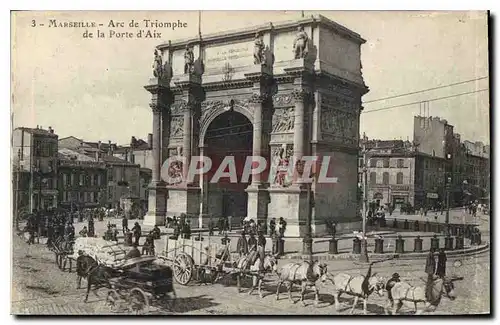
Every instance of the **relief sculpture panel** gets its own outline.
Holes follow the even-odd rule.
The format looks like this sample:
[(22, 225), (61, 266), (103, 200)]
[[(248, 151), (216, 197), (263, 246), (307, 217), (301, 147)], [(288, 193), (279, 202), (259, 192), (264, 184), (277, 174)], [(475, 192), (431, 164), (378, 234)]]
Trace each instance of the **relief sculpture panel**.
[(327, 107), (322, 107), (321, 114), (321, 131), (324, 140), (338, 142), (345, 144), (352, 145), (357, 143), (358, 123), (356, 114), (354, 114), (339, 110)]
[(272, 148), (271, 175), (272, 179), (271, 182), (271, 186), (276, 187), (287, 187), (292, 184), (292, 180), (293, 174), (289, 167), (292, 162), (293, 156), (293, 144), (284, 144), (280, 146), (276, 146)]
[(294, 126), (294, 109), (292, 106), (287, 108), (280, 108), (276, 109), (272, 119), (272, 133), (278, 133), (293, 132)]
[(170, 136), (171, 138), (180, 137), (183, 135), (183, 128), (184, 120), (183, 116), (173, 116), (171, 121)]

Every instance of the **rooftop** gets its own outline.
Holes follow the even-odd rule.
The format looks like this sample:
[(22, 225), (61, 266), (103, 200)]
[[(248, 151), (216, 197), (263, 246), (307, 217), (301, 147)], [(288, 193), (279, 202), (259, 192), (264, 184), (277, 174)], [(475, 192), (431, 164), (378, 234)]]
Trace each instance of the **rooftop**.
[(23, 131), (31, 134), (40, 135), (57, 138), (58, 136), (56, 133), (55, 135), (53, 129), (49, 127), (47, 130), (40, 128), (19, 127), (14, 130), (23, 130)]

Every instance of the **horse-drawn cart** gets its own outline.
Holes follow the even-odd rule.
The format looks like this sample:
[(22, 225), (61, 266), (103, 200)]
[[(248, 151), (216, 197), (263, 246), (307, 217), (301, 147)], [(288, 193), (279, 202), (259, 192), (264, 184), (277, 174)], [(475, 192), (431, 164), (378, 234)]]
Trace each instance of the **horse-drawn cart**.
[(184, 285), (188, 285), (195, 275), (198, 281), (215, 283), (222, 275), (233, 272), (233, 264), (231, 258), (229, 241), (226, 245), (219, 244), (214, 242), (195, 241), (194, 239), (180, 239), (176, 240), (170, 239), (162, 239), (155, 242), (155, 247), (161, 247), (158, 257), (166, 261), (167, 264), (172, 265), (173, 271), (173, 275), (177, 283)]
[(160, 307), (164, 307), (171, 302), (175, 302), (176, 294), (173, 285), (172, 268), (156, 264), (157, 258), (153, 256), (143, 256), (137, 258), (129, 259), (119, 266), (115, 266), (119, 272), (119, 276), (111, 278), (109, 281), (111, 288), (108, 292), (106, 301), (113, 311), (118, 311), (124, 308), (124, 303), (129, 312), (138, 313), (146, 313), (151, 305), (156, 305)]

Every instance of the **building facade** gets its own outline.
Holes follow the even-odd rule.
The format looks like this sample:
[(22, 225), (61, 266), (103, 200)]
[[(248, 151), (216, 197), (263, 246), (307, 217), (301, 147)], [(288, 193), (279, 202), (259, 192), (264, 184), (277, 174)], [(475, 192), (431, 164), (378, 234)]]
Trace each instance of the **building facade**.
[(140, 166), (110, 155), (104, 154), (100, 157), (107, 167), (107, 205), (111, 208), (119, 208), (121, 199), (125, 198), (134, 200), (140, 198), (141, 191)]
[(35, 210), (39, 211), (58, 206), (57, 174), (58, 144), (58, 137), (50, 126), (47, 130), (37, 126), (37, 128), (18, 127), (13, 130), (12, 139), (13, 150), (12, 155), (13, 159), (14, 183), (14, 211), (18, 212), (22, 210), (25, 213), (29, 213)]
[[(259, 221), (282, 217), (287, 220), (287, 236), (298, 236), (325, 233), (325, 219), (337, 220), (339, 227), (360, 226), (356, 216), (357, 202), (357, 163), (361, 98), (368, 90), (364, 83), (361, 68), (361, 45), (366, 42), (360, 35), (322, 16), (315, 16), (295, 21), (264, 25), (227, 33), (171, 42), (157, 46), (153, 76), (145, 87), (152, 95), (153, 127), (153, 151), (152, 186), (149, 191), (149, 210), (145, 223), (162, 224), (166, 215), (185, 213), (198, 221), (198, 226), (206, 226), (210, 216), (230, 215), (238, 219), (247, 216)], [(211, 175), (187, 182), (188, 164), (173, 162), (171, 170), (173, 177), (161, 174), (161, 167), (166, 158), (177, 157), (189, 162), (192, 156), (208, 156), (219, 165), (229, 153), (234, 157), (237, 174), (242, 175), (241, 167), (247, 156), (263, 156), (268, 163), (266, 170), (250, 179), (236, 182), (209, 182)], [(319, 175), (319, 166), (326, 166), (325, 175), (338, 178), (336, 183), (318, 182), (318, 178), (310, 185), (304, 183), (297, 177), (282, 173), (281, 167), (299, 161), (308, 154), (320, 158), (312, 173)]]
[(58, 185), (60, 206), (69, 210), (100, 207), (106, 206), (107, 200), (107, 168), (105, 163), (94, 158), (66, 148), (60, 148), (59, 151)]

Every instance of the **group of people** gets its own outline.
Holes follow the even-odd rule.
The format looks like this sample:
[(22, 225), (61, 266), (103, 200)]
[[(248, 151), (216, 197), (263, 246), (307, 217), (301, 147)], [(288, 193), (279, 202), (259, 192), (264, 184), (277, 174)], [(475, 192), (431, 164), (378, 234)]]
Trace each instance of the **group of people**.
[(191, 237), (191, 223), (190, 221), (185, 214), (181, 214), (179, 218), (175, 216), (172, 217), (174, 218), (167, 218), (167, 221), (166, 228), (171, 228), (175, 231), (173, 231), (173, 236), (170, 237), (173, 239), (177, 239), (180, 237), (186, 239), (190, 239)]
[(75, 229), (73, 223), (73, 219), (63, 212), (52, 209), (48, 209), (43, 211), (34, 210), (28, 217), (24, 231), (28, 233), (29, 237), (27, 241), (28, 244), (35, 244), (35, 238), (39, 239), (42, 235), (47, 237), (47, 245), (51, 245), (54, 240), (59, 237), (63, 237), (67, 240), (73, 240), (75, 236)]

